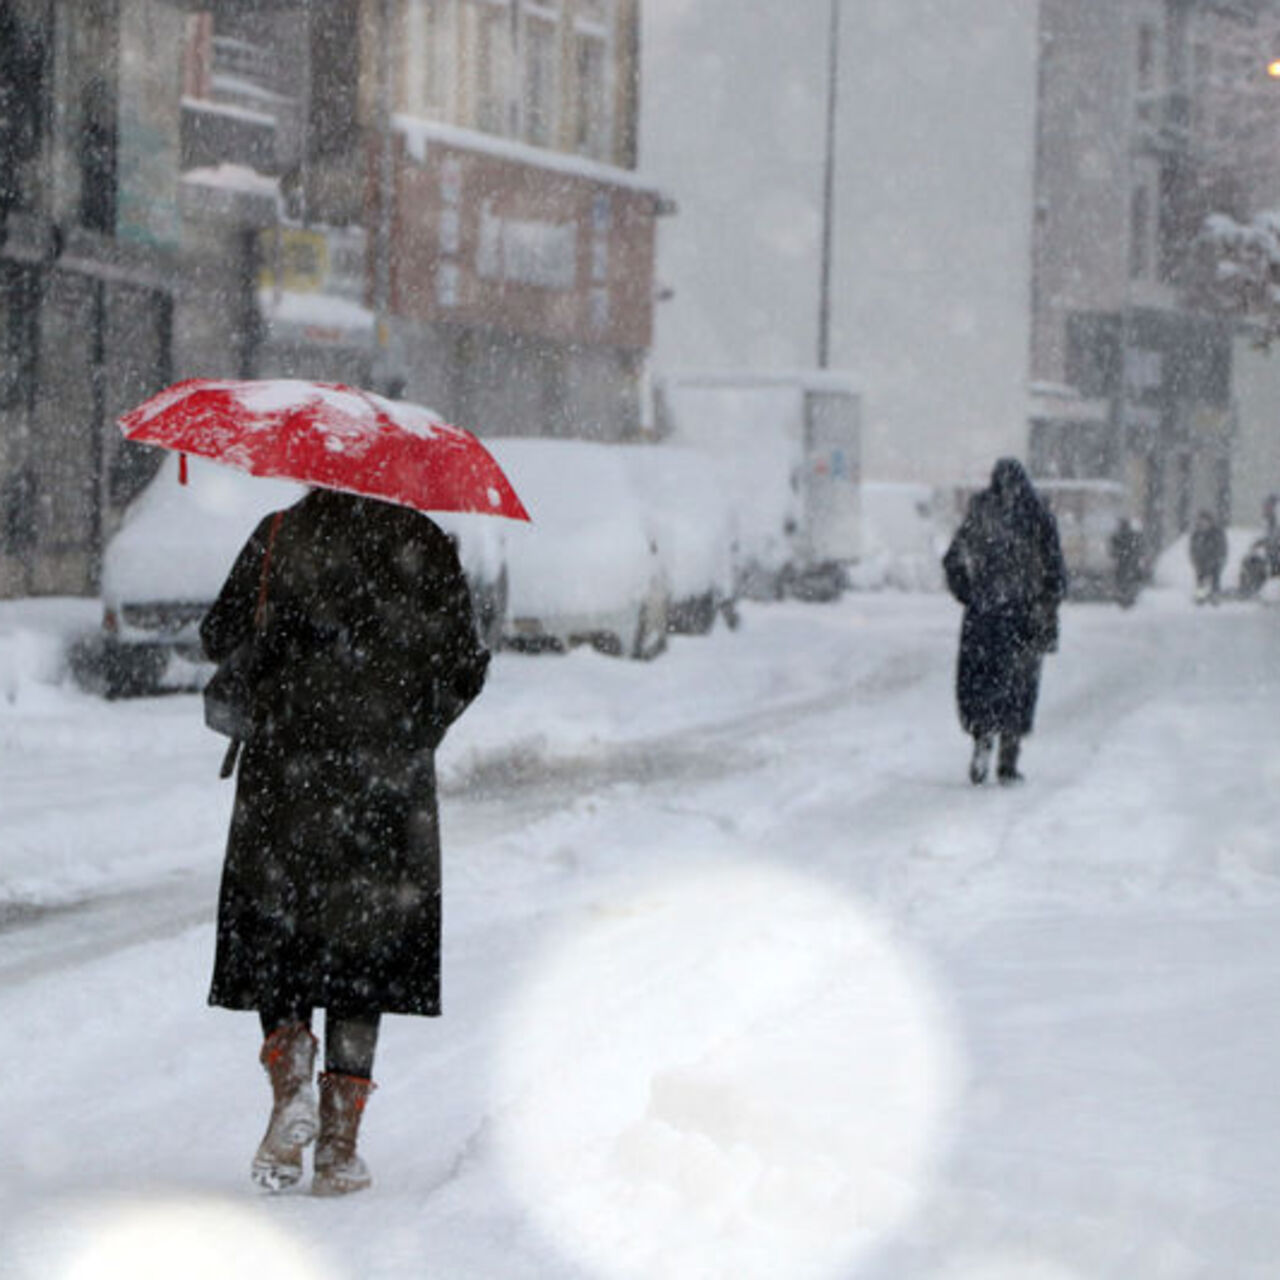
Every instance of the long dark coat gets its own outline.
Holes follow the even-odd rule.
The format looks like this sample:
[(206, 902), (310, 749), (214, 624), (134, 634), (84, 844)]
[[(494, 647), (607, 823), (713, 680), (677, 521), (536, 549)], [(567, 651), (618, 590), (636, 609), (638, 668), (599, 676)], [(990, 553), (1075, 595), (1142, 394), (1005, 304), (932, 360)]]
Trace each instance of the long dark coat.
[[(284, 512), (270, 558), (254, 735), (242, 753), (219, 900), (216, 955), (209, 1002), (234, 1009), (304, 1010), (319, 1006), (355, 1013), (378, 1011), (435, 1015), (440, 1012), (441, 874), (433, 751), (448, 724), (481, 689), (489, 657), (475, 639), (468, 588), (451, 541), (427, 516), (388, 504), (317, 490)], [(200, 630), (206, 653), (217, 662), (251, 634), (273, 517), (266, 518), (247, 542)]]
[(973, 735), (1024, 734), (1032, 732), (1043, 654), (1057, 644), (1057, 608), (1066, 591), (1066, 574), (1054, 517), (1037, 495), (1020, 462), (1003, 458), (996, 466), (990, 487), (976, 495), (943, 560), (950, 593), (965, 606), (957, 667), (957, 698), (960, 721), (965, 731)]

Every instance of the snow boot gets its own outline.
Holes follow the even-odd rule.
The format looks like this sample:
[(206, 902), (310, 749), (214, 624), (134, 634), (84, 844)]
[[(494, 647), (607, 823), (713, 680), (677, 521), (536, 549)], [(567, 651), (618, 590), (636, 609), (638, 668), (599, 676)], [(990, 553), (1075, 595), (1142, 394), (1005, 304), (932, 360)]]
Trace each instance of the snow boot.
[(315, 1154), (312, 1193), (318, 1196), (338, 1196), (365, 1189), (372, 1181), (369, 1169), (356, 1152), (358, 1130), (365, 1105), (375, 1086), (371, 1080), (326, 1071), (320, 1075), (320, 1131)]
[(264, 1190), (279, 1191), (295, 1185), (302, 1178), (302, 1149), (315, 1138), (317, 1130), (317, 1104), (313, 1081), (317, 1042), (309, 1028), (300, 1022), (283, 1025), (266, 1038), (259, 1059), (269, 1075), (273, 1093), (273, 1106), (267, 1130), (253, 1160), (251, 1174), (253, 1181)]
[(1004, 786), (1023, 782), (1024, 778), (1017, 768), (1020, 744), (1018, 735), (1006, 734), (1001, 736), (997, 770), (998, 781)]
[(973, 785), (980, 785), (986, 781), (988, 775), (990, 760), (993, 748), (993, 738), (989, 735), (975, 735), (973, 754), (969, 768), (969, 779)]

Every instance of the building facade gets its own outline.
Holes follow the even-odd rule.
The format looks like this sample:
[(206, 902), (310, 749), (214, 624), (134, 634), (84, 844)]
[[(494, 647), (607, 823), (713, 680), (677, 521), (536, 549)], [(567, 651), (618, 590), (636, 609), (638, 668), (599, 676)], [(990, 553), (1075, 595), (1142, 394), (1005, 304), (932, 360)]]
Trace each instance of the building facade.
[(651, 336), (654, 228), (665, 202), (635, 175), (639, 0), (56, 0), (0, 0), (0, 595), (94, 592), (103, 545), (126, 503), (154, 473), (155, 452), (124, 445), (113, 425), (120, 413), (174, 379), (190, 376), (295, 376), (356, 383), (411, 397), (482, 433), (567, 434), (619, 440), (640, 431), (640, 379)]
[(155, 0), (110, 0), (74, 5), (45, 0), (0, 0), (0, 387), (0, 595), (83, 591), (93, 587), (103, 538), (114, 514), (147, 475), (148, 460), (122, 445), (112, 425), (117, 414), (170, 378), (175, 269), (180, 236), (177, 198), (179, 81), (167, 58), (180, 45), (183, 15), (177, 6)]
[(1235, 385), (1236, 324), (1196, 303), (1197, 239), (1207, 214), (1265, 208), (1280, 170), (1280, 93), (1265, 72), (1277, 28), (1270, 5), (1229, 0), (1042, 0), (1032, 284), (1030, 459), (1040, 477), (1120, 480), (1154, 551), (1189, 526), (1196, 510), (1208, 508), (1225, 520), (1232, 516), (1233, 458), (1241, 426)]

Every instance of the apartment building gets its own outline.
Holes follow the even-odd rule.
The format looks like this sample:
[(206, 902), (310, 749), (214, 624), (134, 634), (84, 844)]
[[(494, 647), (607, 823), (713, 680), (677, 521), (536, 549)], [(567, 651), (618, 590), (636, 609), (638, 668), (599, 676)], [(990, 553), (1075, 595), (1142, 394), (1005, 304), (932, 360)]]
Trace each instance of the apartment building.
[(181, 44), (183, 15), (178, 5), (154, 0), (105, 0), (75, 4), (42, 0), (0, 0), (0, 595), (89, 591), (96, 580), (97, 557), (113, 515), (145, 479), (149, 462), (140, 451), (124, 447), (112, 425), (117, 414), (170, 378), (175, 275), (180, 236), (177, 194), (179, 85), (167, 59)]
[(1048, 478), (1105, 478), (1123, 481), (1154, 550), (1188, 527), (1196, 510), (1206, 507), (1229, 519), (1233, 508), (1233, 460), (1242, 428), (1238, 390), (1243, 354), (1235, 323), (1195, 303), (1196, 240), (1207, 214), (1216, 210), (1242, 215), (1274, 199), (1280, 157), (1280, 86), (1265, 73), (1277, 29), (1271, 6), (1259, 0), (1042, 0), (1032, 278), (1030, 459), (1036, 474)]
[[(189, 162), (204, 162), (201, 178), (234, 188), (235, 178), (208, 168), (233, 134), (240, 140), (239, 167), (278, 175), (284, 220), (257, 236), (262, 327), (256, 361), (257, 372), (342, 376), (429, 404), (454, 420), (487, 434), (558, 434), (613, 439), (635, 435), (641, 428), (640, 379), (651, 339), (655, 219), (670, 206), (635, 173), (638, 79), (637, 0), (315, 0), (246, 13), (232, 9), (191, 23), (184, 135)], [(274, 118), (274, 133), (248, 136), (256, 118)], [(358, 263), (363, 254), (368, 272), (360, 288)]]

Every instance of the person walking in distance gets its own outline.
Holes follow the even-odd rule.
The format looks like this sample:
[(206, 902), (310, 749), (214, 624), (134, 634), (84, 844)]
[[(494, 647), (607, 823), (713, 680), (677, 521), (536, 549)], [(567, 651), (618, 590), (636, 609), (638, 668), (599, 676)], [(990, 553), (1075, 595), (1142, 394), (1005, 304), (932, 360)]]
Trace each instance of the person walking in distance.
[(995, 464), (989, 487), (974, 495), (965, 518), (945, 554), (943, 564), (949, 590), (964, 607), (957, 668), (957, 699), (960, 723), (975, 742), (968, 775), (975, 786), (987, 780), (992, 754), (998, 738), (997, 779), (1004, 785), (1023, 780), (1018, 768), (1021, 740), (1032, 731), (1043, 656), (1058, 646), (1058, 607), (1066, 592), (1066, 574), (1055, 519), (1036, 492), (1020, 461), (1004, 457)]
[[(302, 1179), (304, 1149), (315, 1141), (313, 1193), (335, 1196), (367, 1188), (372, 1177), (356, 1146), (362, 1114), (374, 1087), (371, 1070), (383, 1013), (440, 1014), (441, 877), (434, 753), (447, 728), (483, 686), (489, 655), (476, 640), (469, 592), (453, 543), (430, 518), (407, 508), (327, 490), (313, 490), (292, 507), (263, 521), (247, 542), (200, 629), (205, 652), (219, 662), (251, 636), (258, 646), (252, 732), (242, 751), (218, 905), (216, 948), (210, 1004), (258, 1013), (264, 1040), (259, 1054), (272, 1088), (271, 1117), (251, 1165), (252, 1180), (268, 1191), (290, 1187)], [(325, 1009), (323, 1072), (314, 1079), (318, 1044), (311, 1022), (318, 1008)]]
[(1228, 546), (1225, 532), (1209, 510), (1200, 510), (1189, 540), (1189, 551), (1196, 579), (1195, 596), (1196, 603), (1217, 603), (1221, 592), (1221, 577), (1227, 558)]

